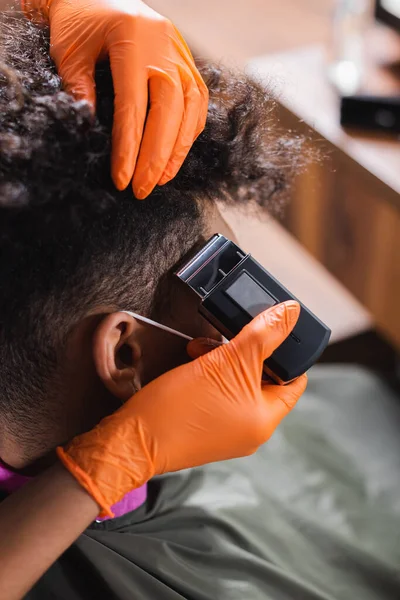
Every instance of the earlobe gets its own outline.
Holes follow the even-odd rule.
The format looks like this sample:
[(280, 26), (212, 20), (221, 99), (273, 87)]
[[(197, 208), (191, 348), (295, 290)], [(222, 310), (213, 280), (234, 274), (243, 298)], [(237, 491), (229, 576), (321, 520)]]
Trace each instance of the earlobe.
[(95, 366), (98, 376), (111, 394), (123, 401), (127, 400), (141, 387), (140, 374), (141, 347), (138, 339), (141, 326), (135, 319), (123, 312), (117, 312), (106, 316), (97, 327), (93, 339), (93, 354)]

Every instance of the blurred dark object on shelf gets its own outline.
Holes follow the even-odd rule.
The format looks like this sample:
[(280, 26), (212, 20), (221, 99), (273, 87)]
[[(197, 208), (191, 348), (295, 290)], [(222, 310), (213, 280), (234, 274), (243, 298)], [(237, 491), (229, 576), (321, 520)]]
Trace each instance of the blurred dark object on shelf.
[[(340, 101), (340, 124), (345, 127), (395, 134), (400, 133), (400, 36), (400, 0), (374, 0), (374, 16), (368, 8), (371, 4), (371, 0), (340, 0), (338, 5), (341, 9), (338, 14), (343, 18), (336, 18), (333, 23), (336, 54), (334, 63), (329, 65), (329, 77), (339, 93)], [(394, 41), (392, 49), (376, 35), (391, 31), (383, 25), (390, 26), (392, 35), (397, 39), (398, 45)], [(348, 26), (353, 23), (353, 29)]]
[(400, 0), (376, 0), (375, 5), (375, 15), (376, 19), (382, 23), (391, 27), (400, 33)]
[(340, 124), (344, 127), (356, 127), (361, 129), (365, 129), (397, 134), (400, 133), (400, 95), (397, 97), (385, 97), (361, 95), (345, 96), (341, 98), (340, 113)]

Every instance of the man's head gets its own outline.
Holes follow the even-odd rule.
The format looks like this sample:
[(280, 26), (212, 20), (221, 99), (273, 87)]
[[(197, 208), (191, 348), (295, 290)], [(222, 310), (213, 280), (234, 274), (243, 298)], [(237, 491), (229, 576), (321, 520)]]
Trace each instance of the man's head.
[(4, 50), (0, 65), (0, 374), (0, 458), (20, 468), (76, 434), (91, 427), (152, 378), (184, 360), (184, 343), (179, 339), (151, 328), (119, 311), (127, 309), (149, 316), (194, 336), (213, 333), (197, 312), (197, 302), (173, 280), (172, 270), (179, 260), (210, 232), (210, 216), (216, 201), (245, 205), (251, 202), (266, 209), (277, 202), (301, 159), (301, 140), (286, 137), (274, 128), (273, 103), (264, 90), (244, 77), (235, 77), (211, 66), (200, 68), (211, 93), (207, 127), (196, 142), (176, 179), (155, 191), (143, 203), (134, 199), (131, 188), (117, 193), (110, 178), (110, 137), (113, 113), (113, 87), (107, 64), (97, 71), (97, 120), (93, 119), (87, 106), (66, 95), (49, 57), (46, 32), (39, 31), (27, 21), (5, 20), (0, 29)]

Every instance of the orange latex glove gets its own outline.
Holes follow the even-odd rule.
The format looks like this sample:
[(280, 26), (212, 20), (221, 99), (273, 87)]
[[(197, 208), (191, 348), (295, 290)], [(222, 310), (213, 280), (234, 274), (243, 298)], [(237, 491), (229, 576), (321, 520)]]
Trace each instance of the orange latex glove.
[(112, 176), (118, 189), (125, 189), (133, 176), (133, 190), (137, 198), (144, 199), (157, 184), (165, 184), (176, 175), (193, 143), (204, 127), (207, 115), (208, 91), (195, 65), (190, 51), (181, 35), (171, 22), (154, 11), (140, 0), (21, 0), (26, 14), (37, 21), (50, 20), (51, 55), (63, 80), (64, 87), (79, 99), (84, 99), (95, 105), (94, 71), (96, 60), (109, 56), (115, 91), (115, 109), (112, 142)]
[[(139, 487), (155, 475), (213, 462), (252, 454), (267, 440), (281, 421), (294, 406), (306, 387), (306, 375), (286, 386), (279, 386), (262, 381), (263, 362), (282, 342), (294, 327), (299, 315), (299, 305), (291, 300), (262, 313), (241, 331), (234, 339), (188, 364), (179, 367), (163, 375), (143, 388), (116, 412), (102, 421), (95, 429), (76, 438), (64, 449), (57, 448), (58, 456), (66, 467), (93, 497), (102, 509), (101, 515), (112, 515), (110, 507), (131, 490)], [(205, 351), (200, 340), (189, 343), (188, 353), (195, 357)]]

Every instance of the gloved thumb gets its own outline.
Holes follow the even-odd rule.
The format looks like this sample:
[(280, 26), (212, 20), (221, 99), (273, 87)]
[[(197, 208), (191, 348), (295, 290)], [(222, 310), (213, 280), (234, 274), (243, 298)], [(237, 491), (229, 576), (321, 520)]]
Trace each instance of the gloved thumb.
[(300, 306), (297, 302), (290, 300), (276, 305), (261, 313), (245, 326), (242, 330), (233, 340), (238, 351), (242, 357), (246, 357), (246, 361), (248, 365), (253, 364), (257, 369), (261, 366), (260, 359), (264, 360), (270, 357), (274, 351), (278, 348), (291, 332), (295, 325), (299, 317), (300, 311)]
[(189, 342), (187, 348), (187, 352), (190, 358), (195, 359), (206, 354), (212, 350), (217, 348), (223, 344), (223, 342), (220, 342), (211, 338), (196, 338)]

